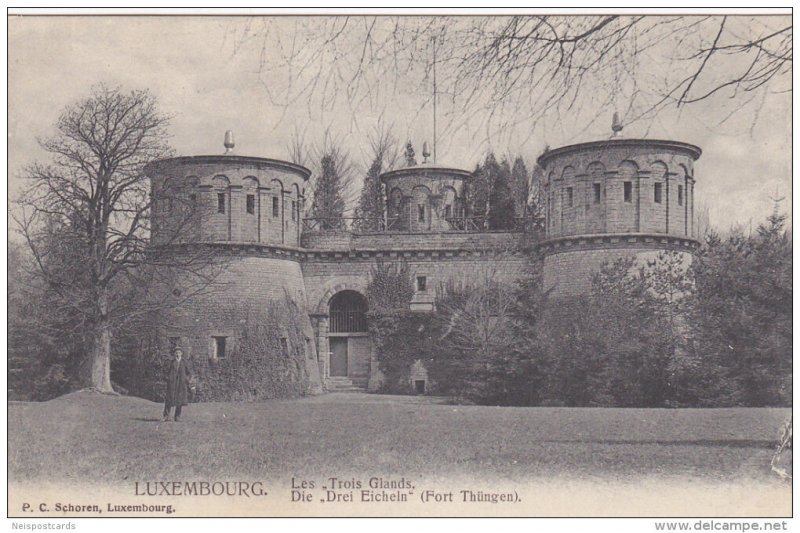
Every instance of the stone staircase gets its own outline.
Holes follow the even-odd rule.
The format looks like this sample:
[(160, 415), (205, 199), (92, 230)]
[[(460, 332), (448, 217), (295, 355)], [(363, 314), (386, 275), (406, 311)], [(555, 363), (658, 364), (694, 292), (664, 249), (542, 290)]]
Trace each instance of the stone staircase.
[(326, 381), (326, 390), (330, 392), (349, 392), (358, 393), (366, 391), (367, 383), (367, 379), (354, 379), (347, 377), (329, 377)]

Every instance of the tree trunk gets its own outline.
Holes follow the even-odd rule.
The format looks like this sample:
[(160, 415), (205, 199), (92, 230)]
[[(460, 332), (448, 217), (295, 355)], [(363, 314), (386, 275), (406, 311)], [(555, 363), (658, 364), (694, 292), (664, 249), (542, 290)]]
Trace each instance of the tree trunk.
[(108, 393), (113, 391), (110, 378), (111, 354), (111, 326), (108, 315), (107, 296), (103, 290), (98, 296), (98, 304), (99, 316), (95, 328), (91, 357), (91, 365), (90, 386), (102, 392)]
[(490, 224), (489, 220), (492, 213), (492, 207), (491, 198), (494, 188), (492, 184), (487, 184), (487, 192), (485, 205), (483, 227), (484, 230), (490, 230)]

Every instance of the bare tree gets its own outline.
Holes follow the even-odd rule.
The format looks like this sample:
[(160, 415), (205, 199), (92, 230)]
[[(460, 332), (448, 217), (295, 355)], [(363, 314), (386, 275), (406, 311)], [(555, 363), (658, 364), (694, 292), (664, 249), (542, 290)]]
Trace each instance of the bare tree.
[[(491, 360), (498, 350), (510, 347), (514, 340), (511, 325), (514, 298), (513, 288), (500, 282), (497, 270), (493, 265), (475, 272), (470, 283), (464, 286), (445, 287), (441, 289), (442, 295), (437, 301), (437, 307), (444, 322), (442, 338), (457, 350), (464, 354), (475, 353), (479, 365)], [(448, 293), (457, 295), (449, 299), (444, 296)]]
[(400, 155), (399, 150), (399, 142), (397, 137), (393, 132), (393, 126), (380, 122), (373, 127), (369, 137), (369, 152), (364, 155), (365, 167), (377, 158), (382, 159), (382, 168), (384, 172), (392, 170), (397, 166)]
[(469, 281), (458, 283), (451, 282), (437, 291), (435, 321), (441, 334), (438, 340), (434, 365), (448, 384), (449, 392), (464, 397), (483, 400), (505, 396), (511, 386), (509, 375), (519, 374), (520, 366), (514, 355), (514, 346), (519, 340), (513, 329), (515, 296), (513, 287), (502, 282), (495, 263), (472, 272)]
[(309, 149), (306, 140), (306, 130), (301, 130), (295, 125), (292, 131), (291, 137), (286, 147), (286, 150), (288, 154), (289, 161), (298, 165), (305, 166), (309, 164)]
[(694, 229), (694, 234), (701, 242), (705, 242), (706, 238), (712, 230), (712, 227), (710, 217), (710, 206), (705, 202), (698, 202), (697, 208), (695, 212)]
[[(176, 275), (181, 271), (189, 271), (205, 286), (215, 275), (205, 269), (211, 257), (206, 251), (167, 253), (169, 245), (183, 243), (198, 214), (188, 207), (188, 199), (174, 193), (174, 188), (167, 186), (152, 194), (144, 168), (146, 164), (171, 154), (167, 141), (166, 127), (169, 119), (158, 110), (156, 99), (146, 90), (125, 91), (100, 85), (94, 89), (92, 95), (66, 108), (57, 122), (55, 136), (39, 142), (51, 156), (50, 162), (33, 164), (25, 170), (23, 177), (29, 184), (19, 201), (14, 218), (33, 257), (34, 273), (56, 295), (57, 301), (51, 303), (81, 317), (77, 321), (85, 339), (87, 353), (83, 383), (104, 392), (111, 392), (111, 338), (115, 324), (145, 312), (153, 305), (163, 305), (167, 298), (154, 299), (157, 290), (164, 289), (174, 303), (190, 296), (190, 277)], [(160, 228), (158, 246), (151, 246), (150, 239), (153, 205), (163, 206), (170, 227)]]
[[(265, 80), (280, 77), (291, 81), (269, 95), (275, 103), (287, 106), (303, 103), (321, 110), (350, 107), (353, 126), (365, 116), (363, 110), (400, 93), (417, 96), (420, 114), (429, 112), (434, 98), (439, 100), (440, 139), (446, 138), (463, 128), (473, 116), (482, 127), (473, 134), (497, 137), (523, 123), (527, 131), (540, 120), (558, 124), (571, 117), (570, 130), (578, 134), (612, 110), (619, 110), (626, 124), (651, 120), (670, 105), (680, 107), (710, 101), (738, 114), (749, 101), (756, 119), (765, 95), (791, 91), (792, 23), (790, 16), (659, 15), (523, 16), (450, 17), (356, 16), (293, 18), (294, 34), (303, 36), (303, 46), (282, 38), (285, 19), (261, 18), (230, 27), (239, 46), (255, 41), (273, 52), (258, 64)], [(432, 89), (435, 68), (438, 87)]]

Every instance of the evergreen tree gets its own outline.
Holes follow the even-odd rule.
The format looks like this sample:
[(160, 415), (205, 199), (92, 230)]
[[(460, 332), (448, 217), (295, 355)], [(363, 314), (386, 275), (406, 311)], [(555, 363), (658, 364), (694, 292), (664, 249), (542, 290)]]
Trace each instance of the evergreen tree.
[(82, 325), (84, 320), (79, 309), (89, 306), (90, 283), (87, 270), (75, 267), (87, 254), (85, 243), (80, 239), (71, 222), (52, 216), (47, 219), (37, 245), (48, 252), (41, 258), (45, 266), (58, 274), (59, 278), (45, 282), (35, 272), (34, 257), (18, 246), (9, 246), (8, 343), (8, 389), (10, 397), (26, 400), (47, 400), (81, 386), (81, 366), (85, 364), (84, 355), (87, 341)]
[(546, 213), (545, 211), (547, 200), (543, 191), (543, 185), (545, 181), (545, 173), (542, 167), (536, 164), (532, 172), (528, 195), (528, 200), (526, 210), (526, 215), (528, 227), (533, 231), (544, 232), (546, 221)]
[(494, 168), (496, 174), (493, 179), (494, 183), (491, 191), (490, 200), (490, 210), (488, 220), (490, 229), (499, 230), (515, 228), (515, 200), (512, 185), (512, 171), (510, 166), (508, 160), (504, 159), (501, 163)]
[(735, 231), (725, 240), (713, 235), (693, 264), (697, 295), (692, 323), (694, 327), (698, 352), (723, 369), (724, 388), (730, 394), (725, 403), (752, 406), (787, 405), (791, 404), (792, 308), (792, 235), (784, 228), (785, 218), (776, 212), (758, 228), (756, 235), (746, 236), (740, 231)]
[(506, 160), (499, 164), (493, 152), (489, 153), (482, 164), (477, 165), (473, 174), (472, 185), (469, 192), (470, 210), (472, 216), (478, 219), (476, 223), (481, 229), (510, 229), (514, 227), (514, 200), (511, 185), (511, 168)]
[(528, 213), (528, 209), (530, 190), (530, 176), (526, 166), (524, 160), (521, 156), (517, 156), (514, 161), (511, 172), (511, 179), (512, 183), (516, 217), (526, 217)]
[(484, 196), (484, 187), (483, 170), (482, 165), (478, 163), (472, 173), (472, 179), (468, 180), (465, 184), (466, 214), (469, 217), (473, 217), (482, 218), (486, 208), (486, 200)]
[(405, 150), (404, 156), (405, 162), (405, 166), (408, 167), (417, 166), (417, 161), (415, 156), (415, 152), (411, 141), (408, 141)]
[(320, 163), (321, 172), (315, 184), (311, 213), (311, 217), (317, 221), (320, 230), (345, 229), (343, 216), (345, 204), (341, 194), (342, 180), (337, 167), (335, 153), (329, 151), (322, 156)]
[(384, 214), (383, 209), (384, 202), (381, 184), (379, 177), (382, 170), (382, 157), (377, 155), (370, 166), (365, 177), (358, 204), (355, 210), (355, 220), (353, 224), (353, 229), (362, 232), (379, 231), (382, 227), (382, 223)]
[(498, 172), (499, 166), (493, 153), (489, 153), (486, 157), (483, 163), (479, 163), (474, 171), (469, 192), (470, 212), (471, 216), (476, 219), (476, 225), (481, 229), (489, 229), (489, 218), (491, 214), (491, 198), (494, 185), (494, 179)]

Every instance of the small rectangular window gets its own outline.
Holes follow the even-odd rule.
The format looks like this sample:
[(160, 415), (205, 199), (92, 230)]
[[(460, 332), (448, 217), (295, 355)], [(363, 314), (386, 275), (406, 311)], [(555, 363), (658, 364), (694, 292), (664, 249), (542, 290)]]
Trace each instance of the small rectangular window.
[(624, 193), (624, 202), (631, 203), (632, 201), (632, 182), (627, 181), (623, 183)]
[(217, 194), (218, 206), (218, 213), (220, 213), (224, 214), (225, 212), (225, 193), (219, 193)]
[(566, 190), (566, 204), (569, 208), (573, 206), (573, 188), (569, 186)]
[(418, 276), (416, 279), (417, 291), (426, 291), (427, 285), (427, 280), (425, 276)]
[(678, 185), (678, 205), (682, 206), (683, 204), (683, 187), (682, 185)]
[(660, 183), (655, 183), (654, 186), (654, 202), (657, 203), (662, 203), (662, 184)]
[(444, 214), (444, 218), (447, 219), (451, 218), (451, 205), (446, 205), (445, 208)]
[(291, 208), (291, 217), (292, 221), (296, 221), (297, 219), (297, 205), (296, 201), (292, 201)]
[(425, 206), (419, 203), (418, 208), (418, 222), (425, 222)]
[(272, 214), (273, 218), (278, 218), (279, 216), (279, 201), (278, 197), (273, 197), (272, 200)]
[(169, 337), (168, 339), (169, 353), (170, 355), (174, 354), (175, 349), (179, 347), (180, 341), (180, 337)]
[(227, 354), (226, 349), (227, 337), (223, 336), (213, 336), (214, 344), (214, 357), (217, 359), (222, 359), (226, 358)]
[(255, 212), (255, 195), (249, 194), (248, 194), (246, 198), (246, 210), (247, 214), (254, 214)]
[(601, 184), (599, 183), (594, 183), (593, 185), (594, 197), (594, 203), (598, 205), (601, 201)]
[(288, 348), (288, 342), (286, 337), (281, 337), (280, 340), (281, 349), (283, 357), (288, 357), (289, 353)]
[(193, 193), (189, 195), (190, 204), (193, 206), (195, 206), (197, 202), (197, 195)]

